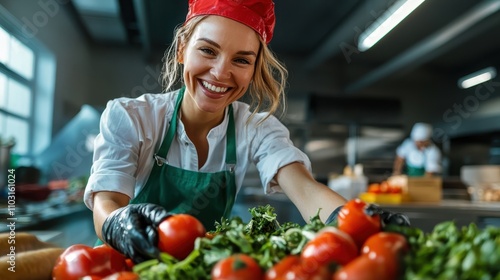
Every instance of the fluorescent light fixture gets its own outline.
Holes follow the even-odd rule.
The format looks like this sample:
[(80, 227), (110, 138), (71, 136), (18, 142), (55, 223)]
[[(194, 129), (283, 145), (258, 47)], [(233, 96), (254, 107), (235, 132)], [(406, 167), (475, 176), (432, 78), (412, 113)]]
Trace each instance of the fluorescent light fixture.
[(366, 51), (374, 45), (381, 39), (405, 18), (414, 10), (421, 4), (425, 1), (423, 0), (398, 0), (390, 7), (372, 24), (362, 33), (360, 35), (358, 41), (358, 47), (359, 51)]
[(469, 88), (478, 84), (483, 83), (492, 79), (496, 77), (497, 73), (496, 68), (494, 67), (488, 67), (470, 74), (463, 77), (458, 80), (458, 86), (463, 89)]

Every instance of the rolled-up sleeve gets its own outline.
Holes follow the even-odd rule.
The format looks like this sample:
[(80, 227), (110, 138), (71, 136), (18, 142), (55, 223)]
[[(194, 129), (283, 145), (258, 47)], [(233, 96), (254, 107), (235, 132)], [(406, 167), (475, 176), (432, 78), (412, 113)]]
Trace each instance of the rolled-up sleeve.
[(271, 117), (255, 128), (255, 136), (252, 147), (252, 159), (255, 165), (258, 170), (265, 193), (281, 192), (281, 188), (273, 180), (275, 176), (280, 168), (294, 162), (299, 162), (305, 165), (307, 169), (311, 172), (311, 164), (309, 159), (306, 154), (296, 147), (291, 140), (288, 129), (275, 117)]
[(122, 193), (132, 198), (134, 195), (134, 190), (136, 182), (135, 175), (137, 167), (137, 161), (140, 142), (140, 135), (137, 128), (137, 123), (128, 111), (126, 103), (118, 100), (109, 101), (101, 117), (100, 126), (100, 132), (96, 138), (94, 144), (94, 150), (93, 163), (90, 176), (84, 194), (84, 203), (91, 209), (93, 209), (93, 193), (101, 191), (109, 191)]

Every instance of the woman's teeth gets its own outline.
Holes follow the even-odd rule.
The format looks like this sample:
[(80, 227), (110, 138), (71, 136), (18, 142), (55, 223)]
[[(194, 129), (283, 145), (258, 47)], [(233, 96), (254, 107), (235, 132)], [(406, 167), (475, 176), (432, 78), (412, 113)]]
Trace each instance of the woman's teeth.
[(226, 92), (229, 89), (226, 87), (217, 87), (208, 83), (209, 82), (203, 81), (202, 83), (204, 87), (205, 87), (210, 90), (215, 92), (222, 93)]

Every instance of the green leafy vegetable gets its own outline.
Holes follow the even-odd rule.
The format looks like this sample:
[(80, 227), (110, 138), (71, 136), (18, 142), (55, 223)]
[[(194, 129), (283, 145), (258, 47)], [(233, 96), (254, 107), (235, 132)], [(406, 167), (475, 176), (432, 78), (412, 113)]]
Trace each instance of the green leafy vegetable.
[(288, 255), (301, 253), (303, 247), (319, 229), (326, 227), (319, 217), (319, 210), (316, 216), (311, 218), (311, 222), (302, 227), (295, 223), (288, 222), (280, 225), (273, 207), (267, 205), (248, 209), (252, 216), (248, 223), (244, 223), (239, 216), (228, 219), (223, 219), (215, 224), (216, 228), (211, 234), (214, 238), (197, 238), (195, 245), (195, 249), (184, 261), (178, 261), (166, 253), (161, 254), (161, 261), (153, 260), (136, 265), (133, 270), (140, 275), (141, 279), (149, 280), (164, 279), (209, 279), (211, 270), (218, 261), (236, 253), (245, 253), (257, 260), (262, 269), (266, 270), (283, 258)]
[(487, 227), (484, 229), (479, 229), (476, 224), (472, 223), (459, 229), (453, 221), (446, 221), (435, 226), (432, 232), (426, 234), (417, 228), (391, 227), (385, 230), (399, 232), (403, 234), (407, 237), (411, 247), (410, 253), (405, 257), (405, 279), (419, 280), (424, 279), (442, 280), (453, 279), (463, 279), (500, 280), (500, 228), (492, 227)]
[[(165, 253), (161, 253), (161, 260), (151, 260), (134, 266), (134, 271), (140, 275), (140, 279), (148, 280), (165, 279), (179, 280), (192, 279), (210, 279), (210, 271), (218, 261), (237, 253), (245, 253), (256, 259), (263, 270), (267, 270), (287, 255), (299, 255), (306, 243), (314, 237), (317, 232), (326, 226), (319, 218), (319, 212), (304, 226), (289, 222), (279, 225), (273, 208), (267, 205), (248, 209), (252, 216), (248, 223), (244, 223), (240, 217), (234, 217), (230, 219), (224, 219), (216, 223), (216, 229), (209, 233), (213, 238), (197, 238), (195, 245), (195, 249), (186, 259), (179, 261)], [(481, 230), (473, 223), (466, 227), (458, 228), (453, 221), (438, 223), (431, 233), (424, 233), (420, 228), (387, 225), (383, 231), (397, 232), (406, 236), (411, 248), (410, 252), (404, 257), (404, 279), (413, 280), (444, 280), (455, 279), (500, 280), (500, 228), (490, 227)]]

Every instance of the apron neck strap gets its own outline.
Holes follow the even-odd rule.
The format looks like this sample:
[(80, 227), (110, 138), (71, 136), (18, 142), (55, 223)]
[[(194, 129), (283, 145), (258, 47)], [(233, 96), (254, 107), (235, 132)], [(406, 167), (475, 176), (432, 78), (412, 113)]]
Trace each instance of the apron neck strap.
[[(233, 110), (232, 104), (229, 104), (228, 109), (229, 120), (227, 129), (226, 134), (226, 156), (225, 161), (231, 171), (236, 164), (236, 139), (234, 119)], [(169, 128), (166, 133), (165, 139), (162, 143), (160, 148), (157, 154), (162, 157), (166, 159), (166, 156), (177, 131), (177, 127), (178, 113), (180, 109), (185, 90), (185, 87), (182, 87), (179, 92), (177, 98), (175, 108), (171, 119)]]
[(226, 134), (226, 165), (228, 165), (228, 170), (233, 171), (236, 164), (236, 137), (234, 120), (233, 109), (232, 104), (229, 104), (228, 112), (229, 116), (229, 120), (227, 129)]
[(173, 114), (171, 118), (169, 128), (166, 133), (164, 141), (163, 140), (161, 146), (157, 154), (161, 157), (162, 157), (166, 159), (166, 156), (177, 131), (177, 124), (178, 112), (180, 108), (182, 101), (185, 89), (185, 87), (182, 87), (179, 92), (177, 98), (176, 103)]

